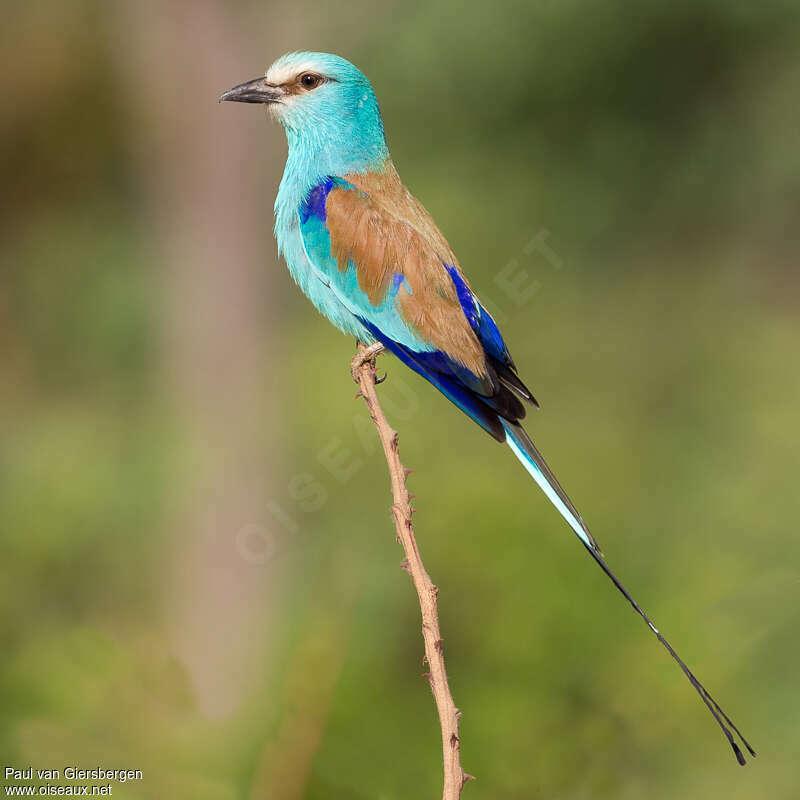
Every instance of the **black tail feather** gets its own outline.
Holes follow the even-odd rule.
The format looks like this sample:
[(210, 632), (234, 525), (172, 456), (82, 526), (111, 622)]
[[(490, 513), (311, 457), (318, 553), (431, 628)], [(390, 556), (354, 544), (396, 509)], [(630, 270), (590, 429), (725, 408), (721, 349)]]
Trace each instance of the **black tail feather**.
[(745, 765), (746, 761), (744, 756), (736, 741), (732, 731), (736, 733), (751, 756), (755, 757), (756, 753), (735, 725), (720, 707), (683, 661), (610, 569), (601, 555), (588, 546), (584, 545), (594, 559), (620, 592), (628, 601), (636, 612), (644, 619), (648, 626), (672, 657), (678, 664), (709, 710), (720, 727), (731, 746), (740, 765)]

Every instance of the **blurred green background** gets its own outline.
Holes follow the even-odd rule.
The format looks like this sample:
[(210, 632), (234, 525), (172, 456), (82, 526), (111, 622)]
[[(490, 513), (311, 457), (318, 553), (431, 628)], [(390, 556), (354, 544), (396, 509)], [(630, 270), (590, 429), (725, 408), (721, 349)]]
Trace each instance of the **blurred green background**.
[(124, 798), (435, 798), (440, 791), (439, 730), (423, 670), (418, 607), (392, 532), (385, 466), (347, 371), (354, 345), (314, 313), (277, 261), (270, 211), (286, 152), (282, 134), (255, 107), (217, 106), (218, 93), (258, 74), (283, 51), (320, 48), (349, 57), (371, 77), (380, 101), (398, 171), (439, 222), (476, 288), (496, 312), (521, 373), (543, 405), (528, 426), (605, 550), (611, 565), (759, 750), (759, 758), (742, 770), (686, 680), (586, 555), (514, 459), (415, 377), (384, 356), (389, 381), (380, 388), (418, 499), (417, 534), (428, 569), (438, 586), (448, 668), (462, 721), (465, 798), (795, 798), (800, 782), (798, 417), (800, 321), (800, 6), (793, 0), (499, 2), (256, 3), (215, 0), (120, 3), (35, 1), (4, 7), (0, 79), (0, 415), (0, 763), (20, 767), (142, 768), (145, 779), (113, 787)]

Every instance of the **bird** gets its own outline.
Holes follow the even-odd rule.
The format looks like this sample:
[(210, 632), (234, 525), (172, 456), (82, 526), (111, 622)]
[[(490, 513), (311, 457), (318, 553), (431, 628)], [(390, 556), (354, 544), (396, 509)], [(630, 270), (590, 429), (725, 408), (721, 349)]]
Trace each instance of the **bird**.
[(296, 283), (321, 313), (340, 330), (368, 346), (369, 354), (384, 348), (426, 380), (498, 442), (506, 443), (580, 540), (586, 550), (678, 664), (722, 730), (740, 764), (747, 763), (735, 735), (753, 757), (755, 751), (615, 575), (586, 524), (521, 424), (528, 406), (538, 408), (536, 399), (522, 380), (496, 322), (472, 288), (450, 246), (426, 209), (402, 183), (388, 150), (379, 104), (369, 80), (356, 66), (338, 55), (316, 52), (294, 52), (279, 57), (262, 76), (237, 85), (221, 94), (219, 100), (265, 105), (270, 116), (285, 128), (289, 153), (275, 201), (275, 234), (279, 251)]

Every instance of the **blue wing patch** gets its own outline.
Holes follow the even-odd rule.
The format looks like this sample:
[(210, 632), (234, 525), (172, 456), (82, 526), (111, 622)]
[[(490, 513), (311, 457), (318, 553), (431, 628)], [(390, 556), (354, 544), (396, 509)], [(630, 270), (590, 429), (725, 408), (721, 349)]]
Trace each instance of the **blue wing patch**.
[(498, 327), (489, 313), (480, 303), (464, 281), (459, 271), (453, 267), (445, 265), (455, 287), (458, 299), (466, 318), (488, 355), (509, 366), (513, 369), (514, 365)]

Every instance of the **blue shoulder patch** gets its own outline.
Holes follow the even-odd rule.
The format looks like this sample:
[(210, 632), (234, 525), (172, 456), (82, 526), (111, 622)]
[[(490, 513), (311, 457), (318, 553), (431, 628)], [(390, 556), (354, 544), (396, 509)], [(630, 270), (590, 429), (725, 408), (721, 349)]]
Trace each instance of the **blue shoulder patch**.
[(332, 177), (328, 177), (314, 186), (300, 206), (299, 213), (303, 224), (307, 223), (309, 219), (313, 216), (324, 222), (326, 221), (326, 203), (328, 195), (337, 182)]

